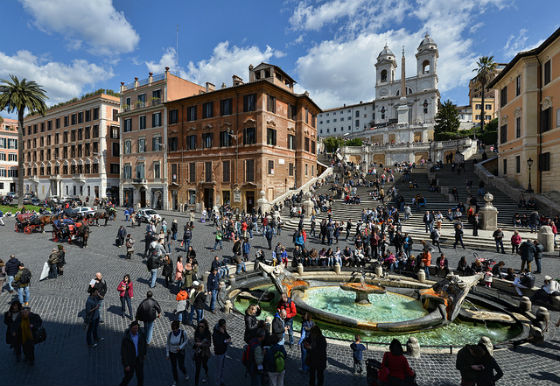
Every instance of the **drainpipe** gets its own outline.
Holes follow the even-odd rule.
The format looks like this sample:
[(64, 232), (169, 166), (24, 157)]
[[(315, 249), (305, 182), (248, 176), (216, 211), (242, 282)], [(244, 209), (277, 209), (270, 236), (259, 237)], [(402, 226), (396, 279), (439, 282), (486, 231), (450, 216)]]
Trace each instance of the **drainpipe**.
[(536, 58), (538, 63), (537, 76), (537, 90), (538, 94), (537, 115), (537, 134), (538, 138), (537, 151), (537, 179), (537, 193), (542, 194), (542, 169), (540, 163), (542, 151), (542, 129), (541, 114), (542, 92), (542, 65), (540, 60), (537, 55)]

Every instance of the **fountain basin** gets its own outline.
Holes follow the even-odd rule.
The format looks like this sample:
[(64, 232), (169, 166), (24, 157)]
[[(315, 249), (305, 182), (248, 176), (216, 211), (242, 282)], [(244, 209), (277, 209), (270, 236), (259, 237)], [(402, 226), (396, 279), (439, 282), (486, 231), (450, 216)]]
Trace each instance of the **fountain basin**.
[(354, 302), (360, 305), (370, 305), (371, 303), (368, 296), (370, 294), (382, 294), (386, 293), (385, 288), (370, 284), (360, 283), (344, 283), (340, 285), (340, 289), (345, 291), (354, 292), (356, 295)]

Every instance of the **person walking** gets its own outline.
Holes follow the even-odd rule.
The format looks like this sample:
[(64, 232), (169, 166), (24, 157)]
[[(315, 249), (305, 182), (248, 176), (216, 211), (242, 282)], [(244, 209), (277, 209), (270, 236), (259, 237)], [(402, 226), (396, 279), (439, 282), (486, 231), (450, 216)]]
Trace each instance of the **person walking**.
[(18, 273), (19, 267), (21, 263), (15, 256), (16, 255), (12, 254), (6, 263), (5, 268), (6, 275), (8, 280), (8, 289), (10, 294), (13, 294), (15, 290), (12, 284), (14, 282), (16, 274)]
[(309, 378), (309, 386), (323, 386), (324, 382), (324, 373), (327, 363), (327, 342), (320, 329), (317, 325), (316, 325), (311, 328), (309, 338), (305, 344), (308, 351), (310, 369)]
[(440, 253), (442, 253), (440, 245), (441, 230), (441, 226), (438, 222), (438, 225), (434, 227), (430, 235), (430, 236), (432, 240), (432, 244), (435, 248), (436, 244)]
[(148, 269), (151, 275), (150, 282), (150, 288), (155, 288), (157, 282), (157, 278), (158, 270), (161, 264), (161, 263), (156, 253), (151, 253), (146, 263)]
[(266, 351), (264, 359), (264, 367), (267, 372), (269, 380), (270, 386), (284, 386), (284, 378), (286, 370), (285, 367), (287, 355), (284, 345), (278, 343), (278, 338), (276, 335), (273, 339), (273, 343), (271, 347)]
[(245, 312), (244, 321), (245, 325), (244, 336), (244, 342), (248, 344), (251, 340), (255, 337), (259, 327), (257, 318), (260, 314), (260, 306), (254, 304), (250, 304), (247, 308)]
[(455, 226), (455, 237), (454, 248), (455, 250), (459, 242), (464, 250), (465, 248), (463, 241), (463, 233), (464, 233), (462, 228), (463, 228), (461, 224), (459, 223), (458, 222)]
[(205, 372), (205, 376), (202, 380), (203, 384), (207, 382), (208, 374), (208, 361), (211, 354), (210, 349), (212, 341), (212, 336), (209, 329), (208, 322), (204, 319), (198, 322), (194, 335), (194, 352), (193, 359), (195, 363), (195, 386), (199, 386), (201, 368), (204, 368)]
[(211, 299), (209, 309), (210, 307), (210, 312), (215, 313), (215, 305), (219, 289), (219, 278), (218, 271), (216, 267), (214, 267), (208, 277), (207, 282), (207, 290), (209, 295), (211, 295)]
[(4, 313), (4, 323), (6, 326), (6, 342), (15, 353), (17, 327), (16, 321), (21, 312), (23, 308), (21, 304), (18, 300), (11, 301), (10, 307), (8, 311)]
[(160, 306), (158, 302), (154, 299), (152, 291), (148, 291), (146, 295), (146, 299), (143, 300), (138, 307), (136, 314), (136, 320), (144, 322), (144, 327), (146, 339), (146, 343), (150, 345), (152, 338), (154, 321), (161, 316), (162, 311)]
[(197, 323), (204, 319), (204, 310), (206, 306), (206, 294), (204, 290), (204, 284), (200, 283), (189, 297), (192, 301), (191, 310), (189, 314), (188, 324), (192, 324), (192, 320), (195, 313), (196, 313)]
[(49, 268), (48, 279), (52, 278), (56, 279), (58, 276), (58, 267), (57, 267), (59, 259), (59, 254), (57, 248), (52, 248), (51, 252), (47, 261)]
[(186, 323), (186, 319), (187, 315), (186, 315), (188, 299), (189, 298), (188, 293), (186, 289), (181, 288), (176, 296), (177, 305), (176, 306), (175, 313), (177, 316), (177, 320), (181, 323), (182, 323), (184, 319)]
[(162, 263), (163, 265), (162, 272), (163, 277), (164, 275), (166, 289), (167, 287), (168, 289), (170, 285), (173, 281), (172, 277), (173, 275), (173, 264), (168, 254), (166, 254), (164, 258)]
[(505, 252), (503, 244), (503, 240), (504, 234), (500, 227), (493, 232), (493, 237), (495, 241), (496, 247), (496, 253), (500, 253), (500, 247), (501, 249), (501, 253), (505, 255)]
[(307, 364), (307, 356), (308, 354), (304, 344), (305, 340), (310, 336), (310, 329), (314, 326), (314, 322), (312, 321), (312, 317), (310, 313), (306, 312), (303, 318), (302, 323), (302, 328), (301, 330), (300, 339), (298, 343), (300, 347), (301, 353), (301, 366), (300, 371), (305, 374), (309, 371), (309, 367)]
[(221, 251), (223, 248), (223, 240), (222, 242), (223, 237), (223, 233), (220, 227), (218, 226), (216, 227), (215, 238), (215, 243), (212, 249), (212, 251), (216, 251), (218, 246), (219, 246)]
[(125, 274), (122, 280), (117, 287), (117, 290), (119, 294), (119, 298), (121, 303), (121, 315), (124, 320), (125, 316), (125, 304), (128, 308), (129, 312), (129, 317), (132, 321), (133, 317), (132, 305), (131, 302), (133, 298), (133, 283), (130, 279), (130, 274)]
[(122, 245), (123, 245), (127, 235), (127, 232), (124, 226), (120, 226), (118, 230), (116, 242), (117, 247), (122, 247)]
[(538, 240), (534, 240), (535, 252), (535, 253), (534, 257), (537, 269), (534, 273), (539, 274), (543, 273), (542, 272), (542, 268), (541, 263), (544, 250), (544, 246)]
[(99, 323), (102, 324), (104, 323), (103, 316), (103, 312), (104, 298), (107, 292), (107, 286), (106, 282), (103, 278), (102, 274), (99, 272), (97, 272), (94, 279), (91, 280), (89, 284), (88, 291), (90, 294), (95, 288), (98, 292), (99, 302), (99, 308), (100, 318)]
[(215, 377), (216, 381), (216, 386), (224, 386), (224, 370), (225, 366), (226, 354), (228, 347), (232, 341), (230, 336), (227, 331), (226, 326), (226, 319), (220, 319), (214, 328), (212, 338), (214, 349), (216, 368), (216, 373)]
[(270, 250), (272, 250), (273, 229), (269, 224), (266, 228), (265, 233), (265, 237), (267, 241), (269, 249)]
[(284, 319), (284, 324), (287, 328), (287, 330), (289, 337), (289, 347), (293, 346), (294, 342), (293, 333), (293, 319), (297, 314), (296, 306), (294, 302), (289, 298), (286, 293), (283, 293), (280, 301), (277, 305), (277, 310), (282, 310), (283, 308), (286, 312), (286, 316)]
[(177, 366), (184, 375), (184, 378), (187, 382), (190, 378), (185, 367), (185, 353), (188, 342), (188, 337), (186, 332), (180, 328), (180, 321), (173, 321), (171, 324), (171, 332), (167, 335), (166, 352), (166, 359), (170, 361), (174, 381), (171, 386), (176, 386), (178, 382), (178, 375)]
[(20, 303), (25, 307), (29, 306), (30, 294), (29, 288), (32, 276), (30, 269), (26, 268), (24, 264), (20, 262), (19, 265), (17, 274), (14, 276), (14, 280), (18, 288), (18, 298)]
[(121, 342), (121, 359), (124, 370), (124, 376), (119, 386), (127, 386), (131, 379), (136, 373), (137, 382), (138, 386), (143, 386), (144, 382), (144, 362), (147, 352), (147, 344), (145, 334), (140, 330), (138, 321), (133, 321), (130, 326), (126, 331)]
[(30, 366), (34, 365), (35, 356), (34, 349), (35, 344), (40, 342), (36, 341), (38, 336), (37, 332), (42, 328), (42, 320), (39, 315), (31, 312), (29, 307), (25, 306), (16, 318), (14, 324), (15, 334), (14, 338), (16, 359), (19, 362), (21, 358), (21, 352), (23, 351), (25, 360)]
[(85, 309), (85, 318), (87, 326), (86, 339), (89, 348), (93, 348), (97, 347), (99, 342), (105, 339), (98, 337), (98, 329), (100, 318), (99, 306), (100, 302), (98, 290), (94, 289), (90, 294), (86, 302)]
[(514, 230), (514, 232), (511, 238), (512, 254), (514, 254), (518, 253), (520, 244), (521, 244), (522, 240), (521, 236), (517, 230)]
[(526, 264), (527, 266), (527, 272), (531, 272), (531, 264), (535, 256), (536, 250), (534, 243), (530, 240), (526, 240), (520, 245), (519, 250), (521, 257), (521, 266), (520, 271), (523, 272)]
[(362, 344), (360, 335), (356, 335), (353, 343), (351, 343), (350, 347), (352, 351), (353, 357), (353, 372), (356, 373), (361, 374), (363, 370), (363, 353), (366, 349), (365, 345)]

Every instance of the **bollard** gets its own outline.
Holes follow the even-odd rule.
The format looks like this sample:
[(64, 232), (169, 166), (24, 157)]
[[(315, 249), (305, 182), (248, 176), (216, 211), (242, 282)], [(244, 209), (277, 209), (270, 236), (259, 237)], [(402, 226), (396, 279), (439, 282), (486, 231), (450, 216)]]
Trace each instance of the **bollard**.
[(523, 296), (520, 301), (519, 306), (521, 312), (523, 313), (527, 312), (531, 312), (532, 308), (532, 304), (530, 299), (527, 296)]
[(544, 307), (538, 307), (536, 314), (536, 319), (538, 323), (539, 326), (543, 326), (540, 328), (544, 331), (547, 331), (550, 320), (550, 314), (548, 309)]
[(334, 270), (337, 275), (340, 275), (341, 273), (341, 266), (339, 264), (335, 264), (334, 266)]
[(426, 275), (424, 271), (425, 270), (420, 269), (417, 274), (417, 277), (418, 281), (422, 283), (426, 281)]
[(406, 345), (406, 351), (408, 355), (414, 358), (420, 358), (420, 346), (418, 340), (414, 337), (410, 337), (407, 342)]
[(236, 277), (235, 274), (230, 274), (228, 277), (230, 285), (234, 285), (236, 281)]
[(529, 333), (529, 338), (532, 340), (533, 344), (539, 344), (544, 342), (544, 335), (542, 329), (538, 327), (531, 325)]
[(224, 308), (224, 313), (227, 314), (231, 313), (233, 309), (233, 306), (231, 300), (227, 300), (225, 303)]
[(302, 264), (298, 264), (297, 269), (298, 273), (300, 276), (303, 275), (304, 271), (304, 268)]
[(381, 265), (377, 265), (374, 270), (375, 275), (380, 278), (383, 276), (383, 267)]

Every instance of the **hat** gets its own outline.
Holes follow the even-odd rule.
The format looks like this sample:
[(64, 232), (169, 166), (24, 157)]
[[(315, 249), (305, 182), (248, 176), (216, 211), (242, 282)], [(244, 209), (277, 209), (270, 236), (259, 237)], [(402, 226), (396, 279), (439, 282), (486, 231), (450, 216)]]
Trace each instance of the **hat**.
[(197, 281), (193, 281), (193, 286), (198, 286), (200, 283)]
[(547, 275), (545, 276), (544, 277), (544, 281), (551, 281), (552, 279), (552, 277), (548, 275)]

